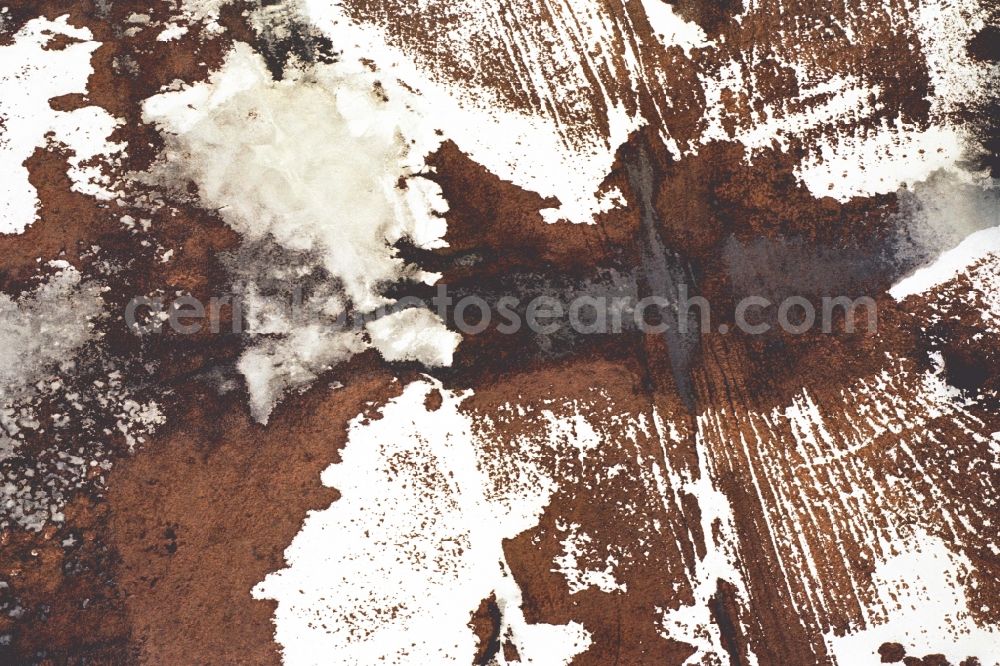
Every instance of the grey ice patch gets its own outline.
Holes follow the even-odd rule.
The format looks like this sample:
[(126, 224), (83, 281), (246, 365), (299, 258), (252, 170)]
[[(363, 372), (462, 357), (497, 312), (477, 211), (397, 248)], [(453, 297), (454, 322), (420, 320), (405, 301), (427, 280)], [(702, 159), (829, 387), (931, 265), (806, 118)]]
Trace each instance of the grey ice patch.
[(59, 363), (72, 358), (76, 350), (96, 335), (94, 325), (95, 321), (104, 316), (104, 304), (101, 298), (102, 288), (95, 284), (83, 282), (79, 272), (63, 262), (52, 262), (62, 269), (33, 290), (16, 299), (6, 294), (0, 294), (0, 401), (6, 402), (18, 396), (29, 386), (43, 378), (47, 371)]
[(900, 210), (896, 217), (898, 231), (892, 247), (897, 280), (933, 263), (942, 253), (955, 248), (968, 236), (978, 231), (1000, 225), (1000, 190), (965, 182), (954, 173), (939, 171), (925, 181), (914, 186), (911, 191), (902, 190), (898, 194)]

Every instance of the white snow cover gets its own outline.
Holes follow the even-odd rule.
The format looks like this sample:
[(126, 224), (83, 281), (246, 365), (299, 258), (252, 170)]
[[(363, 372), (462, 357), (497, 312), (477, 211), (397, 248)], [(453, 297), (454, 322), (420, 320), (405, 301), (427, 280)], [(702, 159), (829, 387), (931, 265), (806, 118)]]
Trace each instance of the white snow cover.
[[(830, 196), (842, 202), (857, 197), (893, 192), (924, 180), (940, 168), (951, 171), (971, 181), (986, 182), (981, 174), (967, 174), (960, 162), (974, 152), (974, 142), (951, 114), (966, 104), (980, 100), (998, 85), (998, 68), (988, 63), (977, 62), (968, 55), (966, 44), (984, 24), (987, 8), (977, 0), (923, 0), (913, 6), (914, 29), (930, 73), (930, 127), (924, 128), (898, 121), (875, 129), (849, 128), (832, 133), (824, 132), (806, 145), (807, 153), (795, 173), (816, 197)], [(855, 120), (870, 116), (880, 104), (881, 89), (862, 84), (856, 77), (832, 76), (809, 61), (794, 61), (782, 63), (796, 71), (803, 101), (821, 94), (831, 94), (830, 100), (790, 114), (766, 105), (762, 119), (732, 137), (723, 129), (722, 120), (728, 114), (722, 102), (722, 91), (728, 89), (753, 96), (752, 73), (736, 63), (724, 68), (714, 78), (702, 78), (708, 107), (705, 116), (708, 126), (698, 142), (734, 139), (746, 145), (750, 161), (755, 151), (773, 145), (786, 146), (788, 136), (804, 137), (807, 131), (827, 124)]]
[(654, 33), (665, 47), (680, 46), (689, 56), (692, 48), (701, 48), (709, 46), (709, 42), (702, 28), (696, 23), (687, 21), (675, 14), (671, 5), (661, 0), (642, 0), (642, 5), (647, 18)]
[(446, 366), (451, 365), (453, 353), (461, 340), (461, 335), (447, 329), (437, 315), (424, 308), (409, 308), (387, 315), (367, 324), (366, 327), (373, 344), (387, 361), (418, 361), (430, 367)]
[(414, 133), (414, 117), (401, 103), (381, 102), (374, 93), (375, 76), (334, 66), (318, 66), (274, 82), (261, 56), (244, 43), (237, 43), (210, 81), (152, 97), (144, 103), (144, 119), (155, 123), (166, 138), (165, 164), (197, 183), (202, 203), (218, 210), (225, 221), (251, 241), (272, 235), (279, 244), (292, 250), (321, 252), (325, 269), (342, 283), (355, 308), (364, 313), (388, 302), (379, 292), (380, 284), (402, 277), (405, 267), (389, 245), (407, 236), (422, 248), (442, 247), (445, 222), (435, 214), (446, 209), (438, 189), (425, 182), (400, 190), (397, 181), (416, 175), (426, 154), (413, 149), (406, 142)]
[(860, 136), (835, 136), (818, 146), (813, 154), (804, 159), (798, 175), (816, 196), (832, 196), (844, 202), (852, 197), (891, 192), (923, 180), (939, 169), (947, 169), (971, 179), (984, 180), (977, 174), (965, 174), (960, 162), (975, 150), (969, 136), (949, 115), (964, 105), (981, 99), (995, 89), (998, 79), (998, 67), (974, 60), (968, 55), (967, 43), (984, 25), (986, 6), (976, 0), (922, 0), (915, 7), (916, 30), (930, 75), (931, 90), (928, 96), (932, 124), (927, 130), (901, 124), (880, 127), (876, 132)]
[(804, 158), (798, 168), (797, 175), (815, 196), (830, 196), (844, 203), (854, 197), (890, 193), (926, 180), (933, 172), (943, 169), (963, 174), (956, 164), (964, 157), (968, 143), (967, 137), (955, 128), (933, 126), (924, 130), (909, 128), (898, 122), (892, 126), (882, 126), (872, 133), (860, 136), (850, 134), (837, 136), (835, 140), (819, 144), (817, 150)]
[(912, 191), (899, 196), (905, 230), (899, 247), (904, 259), (915, 250), (923, 260), (917, 269), (889, 289), (889, 294), (900, 301), (911, 295), (924, 292), (949, 281), (972, 268), (974, 264), (992, 254), (1000, 252), (1000, 190), (981, 187), (954, 171), (939, 171), (923, 182), (915, 184)]
[[(202, 204), (218, 210), (223, 219), (250, 243), (272, 239), (287, 250), (312, 253), (347, 296), (339, 307), (363, 314), (393, 302), (381, 294), (383, 285), (405, 279), (430, 281), (435, 277), (406, 265), (391, 245), (405, 237), (421, 248), (443, 247), (445, 203), (436, 184), (417, 175), (425, 169), (424, 157), (441, 139), (396, 95), (385, 101), (376, 94), (376, 75), (350, 59), (288, 72), (282, 81), (274, 81), (261, 56), (244, 43), (237, 43), (210, 81), (153, 96), (144, 103), (144, 119), (157, 124), (167, 143), (160, 165), (142, 177), (177, 186), (189, 179), (196, 182)], [(307, 385), (321, 372), (369, 346), (359, 332), (334, 330), (312, 321), (302, 331), (288, 325), (284, 339), (263, 339), (245, 352), (238, 365), (247, 380), (254, 417), (263, 423), (286, 389)], [(372, 340), (387, 360), (418, 360), (430, 366), (447, 365), (461, 337), (447, 331), (439, 318), (428, 311), (411, 310), (383, 318), (368, 327)]]
[[(661, 634), (665, 637), (686, 643), (694, 647), (694, 651), (685, 662), (685, 666), (723, 662), (729, 657), (718, 624), (712, 616), (711, 599), (716, 594), (720, 580), (726, 581), (735, 587), (740, 598), (745, 602), (748, 597), (744, 577), (739, 565), (740, 543), (735, 526), (735, 519), (732, 506), (727, 496), (719, 490), (718, 478), (719, 474), (708, 442), (710, 416), (700, 415), (697, 421), (696, 443), (699, 465), (697, 479), (668, 469), (663, 484), (675, 493), (683, 490), (697, 499), (706, 555), (698, 560), (691, 579), (694, 599), (692, 604), (663, 612)], [(663, 444), (680, 441), (674, 425), (665, 422), (657, 412), (654, 416), (654, 424)], [(752, 666), (758, 665), (757, 655), (750, 649), (747, 656)]]
[[(96, 166), (81, 166), (82, 162), (98, 156), (108, 156), (122, 148), (122, 144), (109, 143), (107, 139), (119, 122), (98, 106), (89, 106), (67, 112), (52, 110), (48, 99), (72, 93), (86, 93), (87, 81), (92, 72), (91, 55), (99, 46), (89, 29), (73, 27), (63, 15), (54, 21), (39, 17), (30, 21), (15, 35), (13, 44), (0, 47), (0, 233), (20, 233), (35, 221), (38, 203), (36, 190), (28, 180), (28, 172), (23, 163), (37, 148), (46, 146), (46, 134), (52, 132), (52, 141), (64, 144), (74, 153), (69, 159), (69, 174), (74, 190), (102, 199), (111, 198), (107, 181)], [(43, 48), (56, 35), (64, 35), (79, 41), (69, 44), (60, 50)]]
[[(308, 17), (349, 57), (369, 59), (395, 79), (385, 84), (402, 91), (396, 80), (417, 93), (410, 100), (461, 150), (498, 177), (546, 197), (556, 197), (561, 205), (541, 210), (546, 222), (565, 220), (576, 223), (592, 223), (594, 214), (610, 207), (611, 201), (600, 197), (598, 189), (613, 164), (615, 151), (641, 123), (608, 97), (610, 128), (607, 137), (566, 125), (557, 117), (541, 109), (530, 114), (505, 107), (487, 87), (471, 82), (447, 83), (434, 73), (416, 64), (411, 54), (392, 45), (379, 27), (354, 21), (340, 0), (303, 0)], [(551, 79), (539, 63), (539, 48), (554, 49), (563, 62), (561, 74), (573, 78), (573, 87), (590, 88), (591, 84), (578, 57), (591, 57), (570, 51), (582, 38), (593, 52), (601, 50), (601, 42), (614, 40), (614, 29), (604, 8), (596, 3), (582, 3), (575, 6), (549, 6), (563, 20), (556, 23), (565, 27), (543, 45), (527, 39), (522, 43), (505, 45), (512, 51), (523, 52), (530, 87), (544, 99), (554, 94), (576, 95), (579, 91), (566, 88), (555, 94), (550, 89)], [(517, 3), (474, 2), (455, 6), (471, 34), (500, 25), (523, 12), (527, 21), (537, 9), (533, 4)], [(674, 15), (661, 26), (686, 47), (698, 41), (692, 27)], [(467, 34), (463, 38), (470, 42), (474, 39)]]
[(1000, 253), (1000, 225), (978, 231), (969, 235), (956, 247), (943, 253), (930, 265), (922, 268), (897, 283), (888, 291), (896, 300), (902, 300), (911, 295), (925, 292), (957, 277), (979, 261), (993, 254)]
[(944, 654), (950, 663), (957, 664), (971, 656), (978, 656), (983, 664), (993, 663), (1000, 640), (1000, 629), (993, 627), (981, 627), (970, 617), (964, 584), (973, 567), (967, 557), (953, 553), (939, 538), (918, 530), (911, 536), (898, 554), (876, 564), (873, 581), (888, 612), (886, 621), (844, 636), (827, 635), (827, 642), (839, 665), (844, 666), (878, 662), (878, 647), (887, 642), (901, 643), (911, 655)]
[[(426, 664), (468, 663), (476, 649), (476, 638), (468, 623), (481, 601), (494, 593), (503, 616), (502, 634), (514, 642), (524, 665), (555, 666), (568, 663), (591, 643), (589, 631), (575, 621), (565, 625), (527, 624), (521, 610), (521, 592), (506, 566), (502, 542), (534, 526), (548, 501), (556, 480), (496, 490), (470, 418), (457, 409), (467, 395), (442, 390), (438, 383), (429, 379), (415, 382), (382, 409), (382, 418), (370, 422), (360, 416), (351, 423), (342, 461), (323, 472), (323, 484), (339, 489), (341, 497), (326, 510), (311, 512), (285, 554), (289, 567), (270, 575), (252, 591), (256, 598), (277, 600), (276, 639), (283, 647), (284, 663), (290, 666), (337, 664)], [(425, 398), (433, 388), (442, 391), (443, 405), (434, 412), (425, 407)]]
[[(503, 39), (513, 61), (520, 63), (519, 80), (544, 102), (530, 114), (505, 108), (490, 89), (473, 82), (446, 82), (419, 63), (406, 46), (395, 46), (378, 26), (356, 22), (341, 0), (303, 0), (307, 16), (352, 57), (369, 57), (382, 69), (417, 92), (412, 103), (427, 109), (445, 135), (476, 161), (503, 179), (560, 201), (559, 207), (542, 210), (546, 221), (590, 222), (601, 209), (599, 187), (611, 167), (615, 150), (647, 119), (629, 116), (603, 89), (610, 128), (606, 135), (567, 122), (543, 103), (560, 95), (572, 99), (594, 86), (582, 72), (614, 67), (602, 59), (620, 51), (634, 89), (661, 87), (662, 81), (649, 81), (631, 44), (626, 43), (600, 3), (586, 1), (549, 7), (558, 27), (547, 33), (520, 35), (516, 43), (506, 43), (506, 24), (536, 10), (533, 4), (472, 2), (453, 9), (468, 26), (448, 42), (451, 49), (479, 43), (467, 34), (480, 30)], [(972, 60), (965, 51), (966, 42), (983, 24), (984, 10), (976, 0), (925, 0), (913, 8), (915, 30), (931, 74), (931, 128), (889, 124), (874, 131), (851, 129), (816, 135), (796, 173), (815, 196), (831, 196), (841, 200), (890, 192), (922, 180), (940, 167), (955, 170), (970, 145), (965, 132), (948, 117), (951, 112), (988, 91), (996, 68)], [(782, 63), (796, 71), (803, 100), (830, 98), (806, 105), (806, 110), (790, 112), (783, 106), (766, 105), (753, 124), (732, 136), (722, 128), (727, 113), (721, 92), (726, 89), (756, 97), (752, 73), (735, 63), (712, 76), (700, 76), (706, 99), (705, 128), (687, 154), (712, 141), (739, 141), (747, 147), (747, 160), (759, 149), (787, 145), (790, 137), (803, 137), (822, 126), (869, 117), (877, 108), (882, 91), (851, 77), (825, 71), (806, 59)], [(642, 0), (642, 7), (657, 39), (666, 47), (680, 47), (690, 57), (695, 49), (711, 50), (715, 45), (697, 24), (681, 19), (666, 2)], [(660, 133), (677, 158), (683, 157), (666, 127)], [(557, 91), (547, 62), (559, 62)], [(456, 56), (470, 62), (476, 57), (471, 50)]]
[(967, 47), (970, 41), (985, 25), (989, 10), (988, 4), (975, 0), (921, 0), (916, 6), (916, 23), (922, 51), (926, 59), (932, 90), (928, 98), (931, 104), (931, 116), (938, 121), (947, 124), (947, 115), (961, 108), (963, 104), (980, 99), (993, 93), (997, 75), (997, 66), (971, 58)]

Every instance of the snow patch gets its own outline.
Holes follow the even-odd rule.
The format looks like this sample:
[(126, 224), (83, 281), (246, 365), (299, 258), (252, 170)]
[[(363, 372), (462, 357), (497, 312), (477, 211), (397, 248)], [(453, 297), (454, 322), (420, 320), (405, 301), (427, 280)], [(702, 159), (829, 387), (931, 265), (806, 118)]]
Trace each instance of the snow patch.
[[(593, 216), (602, 209), (599, 188), (614, 163), (614, 152), (641, 123), (619, 103), (607, 98), (609, 130), (606, 137), (567, 126), (549, 112), (526, 113), (504, 107), (489, 89), (469, 82), (445, 84), (440, 77), (416, 64), (410, 53), (391, 45), (380, 27), (355, 22), (341, 2), (305, 0), (305, 8), (310, 20), (328, 35), (345, 53), (346, 58), (368, 58), (395, 79), (390, 84), (401, 93), (409, 89), (416, 92), (408, 99), (466, 154), (498, 177), (546, 197), (558, 198), (559, 206), (541, 210), (545, 222), (593, 223)], [(562, 9), (597, 51), (602, 41), (612, 41), (608, 19), (597, 6), (584, 10)], [(483, 26), (510, 19), (501, 14), (536, 11), (533, 6), (524, 9), (519, 5), (503, 7), (490, 3), (466, 6), (467, 26)], [(578, 85), (588, 89), (592, 86), (575, 54), (561, 51), (560, 76), (575, 77), (563, 93), (576, 94), (567, 88)], [(538, 52), (526, 56), (532, 85), (545, 98), (550, 82)], [(545, 46), (550, 49), (561, 49), (578, 37), (557, 34)], [(538, 48), (528, 40), (521, 47), (531, 52)]]
[[(64, 145), (70, 150), (68, 175), (73, 183), (72, 190), (101, 199), (112, 199), (109, 182), (98, 166), (84, 164), (98, 157), (107, 157), (124, 148), (123, 144), (108, 143), (108, 138), (119, 122), (98, 106), (88, 106), (67, 112), (52, 110), (48, 100), (62, 95), (87, 92), (87, 80), (92, 73), (91, 56), (99, 46), (88, 28), (76, 28), (68, 22), (67, 15), (53, 20), (38, 18), (29, 21), (15, 36), (12, 44), (0, 47), (0, 233), (20, 233), (37, 219), (38, 198), (24, 163), (37, 148), (45, 147), (48, 141)], [(48, 50), (44, 47), (58, 34), (77, 40), (58, 50)]]
[[(276, 639), (282, 646), (286, 666), (318, 664), (414, 664), (465, 663), (476, 650), (476, 638), (468, 624), (472, 612), (493, 592), (502, 615), (502, 635), (515, 644), (522, 664), (565, 665), (591, 644), (590, 634), (576, 621), (564, 625), (528, 624), (521, 609), (522, 595), (506, 564), (502, 543), (536, 524), (550, 497), (552, 483), (534, 485), (531, 490), (497, 494), (484, 464), (484, 443), (476, 437), (471, 419), (458, 408), (468, 394), (453, 393), (430, 379), (414, 382), (382, 409), (382, 418), (371, 421), (358, 416), (351, 424), (342, 460), (322, 473), (323, 484), (338, 489), (342, 496), (327, 509), (311, 513), (285, 554), (289, 567), (271, 574), (253, 589), (254, 598), (276, 600)], [(425, 397), (434, 388), (442, 393), (443, 403), (435, 412), (425, 408)]]
[(417, 361), (429, 367), (435, 367), (451, 365), (453, 354), (461, 339), (461, 335), (447, 329), (439, 317), (427, 309), (421, 308), (408, 308), (398, 312), (387, 315), (367, 324), (366, 328), (374, 345), (386, 361)]
[(978, 656), (985, 664), (997, 656), (996, 648), (1000, 643), (1000, 630), (994, 627), (979, 627), (970, 616), (964, 586), (967, 578), (973, 570), (969, 559), (953, 552), (938, 538), (918, 530), (901, 548), (902, 552), (877, 563), (873, 578), (873, 584), (887, 610), (887, 619), (866, 629), (842, 636), (827, 634), (826, 641), (837, 662), (845, 666), (877, 662), (879, 646), (887, 642), (901, 643), (909, 654), (942, 654), (952, 663), (957, 664), (972, 656)]
[(966, 136), (950, 127), (930, 127), (922, 131), (898, 123), (893, 126), (883, 126), (874, 132), (859, 136), (854, 135), (838, 136), (822, 144), (802, 161), (795, 174), (816, 197), (830, 196), (844, 203), (854, 197), (891, 193), (927, 179), (931, 174), (940, 169), (949, 169), (961, 173), (956, 166), (965, 151)]
[(974, 264), (992, 254), (1000, 253), (1000, 225), (978, 231), (969, 235), (956, 247), (943, 253), (930, 265), (920, 269), (897, 283), (889, 290), (889, 294), (898, 301), (912, 295), (926, 292), (957, 277)]
[[(350, 60), (289, 71), (283, 80), (273, 80), (261, 56), (244, 43), (237, 43), (210, 81), (159, 94), (144, 102), (144, 119), (156, 123), (167, 143), (161, 161), (142, 177), (182, 192), (187, 180), (195, 182), (202, 205), (213, 209), (250, 244), (274, 243), (288, 252), (308, 257), (341, 292), (322, 296), (334, 317), (343, 312), (368, 313), (394, 302), (382, 294), (383, 286), (403, 280), (425, 281), (433, 277), (399, 258), (393, 244), (406, 238), (421, 249), (441, 247), (446, 226), (441, 214), (447, 207), (436, 184), (419, 175), (426, 170), (425, 155), (441, 141), (400, 96), (381, 97), (377, 75)], [(257, 325), (248, 333), (253, 337), (280, 331), (282, 339), (260, 338), (242, 357), (238, 366), (248, 381), (254, 417), (263, 422), (286, 390), (307, 385), (321, 372), (368, 347), (359, 331), (331, 330), (314, 320), (298, 331), (294, 322), (271, 320), (281, 331)], [(432, 366), (448, 364), (459, 338), (430, 313), (402, 312), (370, 325), (369, 332), (387, 360), (421, 360)], [(258, 312), (269, 309), (265, 298), (252, 302)], [(265, 261), (254, 269), (265, 273), (273, 268)], [(299, 276), (287, 276), (290, 286)]]
[(707, 47), (711, 44), (703, 30), (698, 24), (686, 20), (674, 13), (672, 6), (663, 0), (642, 0), (642, 5), (654, 34), (665, 47), (677, 46), (683, 49), (686, 55), (690, 57), (692, 49)]

